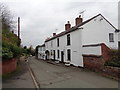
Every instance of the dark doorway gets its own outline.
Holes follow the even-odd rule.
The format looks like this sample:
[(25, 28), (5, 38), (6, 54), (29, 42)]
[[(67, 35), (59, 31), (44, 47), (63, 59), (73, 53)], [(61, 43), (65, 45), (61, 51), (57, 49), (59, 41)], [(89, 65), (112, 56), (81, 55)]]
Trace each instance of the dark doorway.
[(55, 54), (56, 56), (55, 51), (54, 49), (53, 51), (53, 54), (54, 56), (53, 57), (55, 61)]
[(64, 53), (65, 52), (61, 51), (61, 62), (64, 62)]
[(49, 58), (49, 51), (47, 49), (45, 52), (46, 56), (46, 60), (50, 59)]
[(120, 51), (120, 42), (118, 42), (118, 48)]

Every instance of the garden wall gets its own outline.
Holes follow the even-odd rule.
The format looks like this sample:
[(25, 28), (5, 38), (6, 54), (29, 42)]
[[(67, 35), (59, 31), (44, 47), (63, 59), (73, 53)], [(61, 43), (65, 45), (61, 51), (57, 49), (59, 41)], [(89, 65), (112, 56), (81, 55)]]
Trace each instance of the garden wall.
[[(101, 55), (96, 53), (92, 54), (94, 53), (83, 53), (83, 56), (84, 68), (100, 72), (105, 75), (107, 75), (118, 78), (119, 73), (120, 75), (119, 71), (120, 73), (120, 68), (115, 67), (105, 66), (104, 65), (106, 61), (110, 60), (111, 56), (109, 54), (110, 49), (103, 43), (99, 44), (89, 45), (83, 45), (83, 51), (85, 47), (86, 48), (91, 48), (89, 49), (93, 51), (91, 52), (96, 51), (102, 52), (101, 53)], [(95, 47), (97, 49), (98, 47), (98, 50), (95, 50)], [(101, 46), (101, 51), (99, 51), (100, 49)]]
[(102, 71), (102, 75), (103, 73), (106, 77), (106, 74), (108, 76), (112, 76), (113, 78), (118, 80), (119, 79), (120, 81), (120, 75), (119, 77), (120, 73), (120, 68), (116, 67), (106, 66), (104, 66)]
[[(103, 67), (105, 62), (109, 60), (110, 58), (109, 51), (110, 49), (103, 43), (99, 44), (95, 44), (89, 45), (83, 45), (83, 57), (84, 67), (90, 69), (98, 70), (102, 70)], [(84, 50), (87, 51), (85, 50), (87, 47), (88, 51), (87, 49), (88, 52), (84, 52)], [(93, 52), (90, 52), (91, 51)]]
[(14, 57), (13, 59), (7, 60), (3, 61), (5, 60), (0, 61), (0, 68), (2, 68), (2, 73), (0, 73), (1, 74), (5, 74), (10, 73), (16, 70), (17, 62), (17, 61)]

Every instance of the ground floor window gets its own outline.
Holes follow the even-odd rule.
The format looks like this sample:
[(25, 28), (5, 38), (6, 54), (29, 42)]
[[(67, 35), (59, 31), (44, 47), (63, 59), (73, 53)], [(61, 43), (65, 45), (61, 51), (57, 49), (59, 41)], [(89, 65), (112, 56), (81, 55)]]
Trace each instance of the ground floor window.
[(55, 61), (55, 57), (56, 55), (55, 50), (53, 50), (53, 57)]
[(71, 50), (69, 48), (67, 51), (67, 60), (69, 60), (70, 62), (71, 58)]
[(52, 49), (51, 51), (51, 57), (52, 55)]

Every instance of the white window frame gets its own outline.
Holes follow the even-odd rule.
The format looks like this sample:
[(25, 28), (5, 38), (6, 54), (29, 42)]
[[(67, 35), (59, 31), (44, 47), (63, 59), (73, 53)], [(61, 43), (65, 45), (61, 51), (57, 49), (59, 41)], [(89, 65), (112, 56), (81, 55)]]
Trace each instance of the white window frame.
[(109, 42), (114, 42), (114, 33), (109, 33)]

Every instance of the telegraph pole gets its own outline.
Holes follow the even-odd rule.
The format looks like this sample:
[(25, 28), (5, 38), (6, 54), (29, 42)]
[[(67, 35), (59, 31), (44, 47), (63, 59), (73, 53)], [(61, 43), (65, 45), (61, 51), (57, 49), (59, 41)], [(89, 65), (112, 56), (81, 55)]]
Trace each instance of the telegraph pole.
[(20, 17), (18, 17), (18, 46), (20, 46)]

